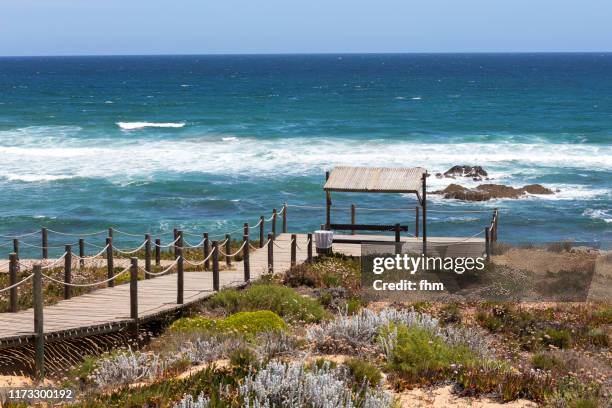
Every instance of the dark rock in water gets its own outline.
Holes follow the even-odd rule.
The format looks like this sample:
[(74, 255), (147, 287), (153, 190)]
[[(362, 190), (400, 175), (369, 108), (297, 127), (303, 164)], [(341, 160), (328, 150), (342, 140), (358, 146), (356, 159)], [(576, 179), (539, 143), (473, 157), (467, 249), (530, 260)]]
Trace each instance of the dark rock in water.
[(494, 184), (482, 184), (475, 188), (471, 189), (455, 184), (451, 184), (443, 190), (432, 192), (435, 194), (442, 194), (447, 199), (455, 199), (469, 201), (486, 201), (495, 198), (506, 198), (517, 199), (523, 196), (527, 193), (532, 194), (554, 194), (551, 190), (538, 184), (532, 185), (528, 185), (518, 189), (509, 186)]
[(554, 192), (550, 189), (538, 184), (530, 184), (532, 185), (527, 185), (522, 188), (523, 191), (530, 194), (554, 194)]
[(451, 168), (444, 173), (444, 177), (465, 177), (480, 178), (488, 176), (488, 173), (480, 166), (456, 165)]
[(438, 178), (442, 178), (443, 177), (441, 173), (436, 173), (435, 177), (436, 176)]

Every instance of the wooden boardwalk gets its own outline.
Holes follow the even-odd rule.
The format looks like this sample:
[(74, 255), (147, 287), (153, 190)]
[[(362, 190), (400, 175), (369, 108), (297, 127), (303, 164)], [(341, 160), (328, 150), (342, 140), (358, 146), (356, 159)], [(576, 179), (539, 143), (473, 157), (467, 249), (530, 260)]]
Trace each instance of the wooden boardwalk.
[[(130, 318), (130, 284), (122, 284), (111, 288), (104, 288), (45, 307), (43, 316), (45, 341), (114, 331), (127, 327), (134, 321)], [(138, 315), (140, 321), (146, 321), (168, 312), (172, 312), (213, 295), (213, 277), (211, 271), (199, 271), (195, 272), (184, 272), (184, 304), (177, 304), (177, 273), (171, 273), (151, 279), (138, 281)], [(34, 336), (33, 317), (33, 308), (14, 313), (0, 313), (0, 348), (24, 344), (31, 344)], [(280, 234), (274, 242), (274, 272), (281, 272), (289, 269), (291, 261), (290, 247), (291, 239), (290, 234)], [(243, 262), (233, 262), (232, 269), (219, 272), (221, 287), (236, 287), (244, 284)], [(250, 251), (250, 266), (251, 279), (255, 280), (268, 270), (267, 248)], [(296, 259), (298, 263), (305, 261), (307, 257), (306, 247), (307, 235), (298, 235), (297, 243)]]
[[(122, 284), (111, 288), (102, 288), (83, 295), (60, 301), (56, 304), (44, 307), (43, 326), (46, 341), (117, 331), (130, 326), (134, 322), (130, 317), (130, 284)], [(138, 281), (138, 316), (140, 323), (155, 318), (165, 313), (171, 313), (213, 295), (213, 276), (211, 271), (184, 272), (184, 304), (177, 304), (177, 273), (171, 273), (150, 279)], [(32, 343), (34, 336), (34, 314), (32, 308), (14, 313), (0, 313), (0, 348)], [(448, 237), (430, 237), (428, 251), (437, 252), (436, 248), (454, 248), (454, 255), (472, 255), (481, 256), (484, 248), (484, 240), (480, 238), (463, 239)], [(281, 273), (289, 269), (291, 264), (291, 234), (284, 233), (277, 236), (273, 244), (274, 272)], [(255, 280), (268, 271), (268, 248), (250, 250), (250, 268), (251, 280)], [(244, 284), (244, 271), (242, 262), (233, 262), (231, 270), (220, 271), (220, 287), (237, 287)], [(301, 263), (307, 260), (307, 234), (296, 234), (296, 263)], [(353, 256), (361, 256), (361, 245), (353, 243), (335, 243), (333, 251)], [(357, 235), (338, 235), (334, 238), (385, 241), (393, 242), (394, 237), (390, 236)], [(422, 241), (416, 238), (402, 237), (402, 243), (420, 245)], [(459, 241), (458, 244), (446, 246)]]

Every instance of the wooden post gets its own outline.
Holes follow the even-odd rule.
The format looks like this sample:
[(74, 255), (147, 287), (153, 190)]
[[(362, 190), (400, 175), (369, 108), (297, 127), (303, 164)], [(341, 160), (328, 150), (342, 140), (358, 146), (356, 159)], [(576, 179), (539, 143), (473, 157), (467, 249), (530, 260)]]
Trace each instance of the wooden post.
[(41, 232), (42, 234), (42, 259), (47, 259), (48, 257), (48, 232), (46, 228), (42, 228)]
[[(351, 224), (354, 225), (356, 224), (356, 208), (355, 204), (351, 204)], [(355, 235), (355, 230), (354, 227), (351, 231), (351, 235)]]
[(484, 234), (485, 232), (485, 251), (487, 259), (491, 258), (490, 257), (490, 230), (488, 226), (485, 228)]
[(276, 208), (273, 209), (272, 220), (272, 236), (274, 240), (276, 237), (276, 226), (277, 216), (277, 212)]
[(176, 258), (178, 258), (177, 267), (177, 304), (184, 304), (184, 273), (183, 246), (183, 236), (182, 231), (177, 231), (178, 237), (177, 235), (178, 240), (175, 249), (176, 253), (175, 254)]
[(423, 212), (422, 217), (422, 235), (423, 233), (422, 239), (422, 243), (423, 255), (427, 256), (427, 234), (426, 211), (426, 186), (427, 170), (422, 177), (422, 208)]
[(332, 204), (331, 200), (331, 196), (330, 192), (326, 191), (326, 217), (325, 230), (330, 230), (331, 220), (331, 204)]
[(308, 233), (307, 236), (308, 241), (307, 246), (307, 257), (308, 263), (312, 263), (313, 258), (312, 253), (313, 255), (312, 247), (313, 249), (312, 234), (313, 233)]
[[(178, 234), (178, 230), (179, 229), (175, 228), (173, 230), (173, 240), (174, 244), (172, 246), (172, 252), (174, 256), (175, 259), (176, 257), (176, 251)], [(169, 249), (170, 251), (170, 248)]]
[[(14, 252), (9, 255), (9, 286), (15, 285), (17, 282), (18, 260), (17, 254)], [(12, 313), (16, 313), (18, 310), (18, 287), (14, 287), (9, 290), (9, 305), (10, 303), (9, 311)]]
[(110, 237), (106, 238), (106, 240), (107, 250), (106, 248), (107, 262), (107, 279), (110, 279), (108, 282), (108, 287), (114, 287), (114, 279), (111, 279), (114, 275), (113, 249), (112, 243), (112, 239), (113, 238)]
[(265, 225), (265, 218), (264, 216), (260, 216), (260, 222), (259, 241), (259, 248), (263, 248), (264, 243)]
[[(66, 254), (64, 258), (64, 282), (68, 284), (72, 283), (71, 282), (72, 262), (72, 245), (65, 245), (65, 250)], [(68, 285), (64, 285), (64, 299), (70, 299), (72, 296), (72, 287)]]
[(268, 257), (268, 273), (272, 274), (274, 273), (274, 269), (273, 248), (274, 245), (273, 240), (273, 236), (270, 232), (268, 235), (268, 244), (267, 249), (268, 249), (267, 253)]
[(291, 237), (291, 253), (290, 264), (292, 267), (296, 265), (297, 261), (296, 260), (297, 240), (297, 238), (296, 234), (292, 234)]
[(132, 320), (132, 329), (134, 337), (138, 336), (139, 325), (138, 306), (138, 257), (131, 257), (130, 260), (131, 265), (130, 266), (130, 317)]
[(225, 258), (227, 268), (231, 267), (231, 257), (229, 256), (231, 253), (231, 238), (230, 234), (226, 234), (225, 237), (225, 254), (226, 252)]
[(494, 228), (492, 237), (494, 242), (497, 242), (498, 236), (499, 215), (499, 213), (498, 208), (496, 208), (494, 209), (495, 221)]
[(250, 235), (249, 225), (248, 223), (244, 223), (243, 226), (243, 235), (251, 236)]
[(396, 223), (394, 233), (395, 231), (395, 254), (399, 254), (401, 253), (400, 232), (400, 224), (398, 223)]
[[(145, 234), (145, 270), (149, 272), (152, 272), (151, 261), (151, 238), (150, 234)], [(150, 279), (151, 275), (144, 273), (144, 278), (146, 279)]]
[(42, 380), (44, 377), (44, 345), (45, 341), (44, 337), (43, 314), (43, 306), (42, 279), (42, 271), (40, 263), (33, 266), (33, 301), (34, 323), (35, 364), (35, 376), (38, 380)]
[(13, 253), (15, 253), (18, 261), (19, 258), (19, 240), (17, 239), (13, 239)]
[(249, 283), (250, 279), (250, 273), (249, 242), (249, 236), (250, 235), (247, 234), (243, 235), (243, 241), (244, 245), (243, 250), (243, 261), (244, 277), (244, 281)]
[(418, 238), (419, 234), (419, 208), (417, 205), (415, 208), (415, 237)]
[(85, 256), (85, 243), (84, 239), (80, 239), (78, 240), (79, 252), (79, 258), (80, 256), (79, 263), (79, 268), (82, 269), (84, 268), (85, 264), (85, 260), (83, 259)]
[(109, 228), (108, 229), (108, 236), (109, 238), (113, 238), (113, 228), (111, 227)]
[(283, 206), (282, 223), (282, 231), (283, 233), (287, 233), (287, 203), (285, 202)]
[[(331, 219), (331, 195), (329, 191), (325, 191), (326, 195), (326, 217), (325, 230), (326, 230), (330, 229)], [(325, 176), (326, 182), (329, 178), (329, 174), (330, 175), (329, 171), (326, 171)]]
[(155, 262), (156, 266), (160, 266), (161, 262), (161, 239), (157, 238), (155, 241)]
[(203, 233), (204, 242), (203, 243), (203, 253), (204, 259), (206, 259), (204, 262), (204, 270), (209, 270), (210, 266), (210, 259), (208, 259), (210, 254), (210, 247), (209, 234), (207, 233)]
[(218, 292), (220, 288), (219, 279), (219, 250), (217, 241), (212, 241), (212, 259), (213, 281), (213, 290)]

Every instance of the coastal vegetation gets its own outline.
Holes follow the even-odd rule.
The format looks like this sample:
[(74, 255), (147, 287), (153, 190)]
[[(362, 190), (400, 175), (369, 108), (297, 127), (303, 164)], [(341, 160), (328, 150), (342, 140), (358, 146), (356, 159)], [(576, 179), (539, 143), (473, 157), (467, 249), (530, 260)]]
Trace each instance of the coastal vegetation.
[[(174, 321), (140, 347), (129, 345), (101, 355), (92, 355), (54, 380), (55, 385), (78, 390), (79, 398), (69, 406), (82, 407), (241, 407), (272, 406), (349, 407), (386, 407), (415, 406), (415, 390), (425, 390), (435, 396), (445, 392), (449, 384), (457, 402), (480, 399), (493, 406), (506, 403), (531, 404), (547, 407), (609, 407), (611, 395), (610, 333), (612, 322), (612, 306), (602, 303), (527, 303), (479, 301), (460, 301), (445, 303), (430, 301), (371, 301), (361, 296), (359, 259), (333, 255), (295, 266), (282, 275), (268, 276), (242, 289), (224, 289)], [(556, 248), (545, 251), (557, 255)]]

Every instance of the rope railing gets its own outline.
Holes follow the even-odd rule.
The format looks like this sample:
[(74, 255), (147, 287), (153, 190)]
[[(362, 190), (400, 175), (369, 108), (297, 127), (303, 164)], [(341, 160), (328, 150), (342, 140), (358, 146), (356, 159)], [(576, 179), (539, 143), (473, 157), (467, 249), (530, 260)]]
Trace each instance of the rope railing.
[(484, 234), (484, 230), (482, 230), (470, 236), (464, 237), (457, 241), (447, 242), (435, 242), (427, 241), (427, 245), (430, 246), (447, 246), (459, 243), (465, 242), (478, 236)]
[(147, 243), (146, 239), (140, 246), (134, 249), (130, 250), (124, 250), (114, 247), (113, 246), (113, 250), (125, 255), (128, 255), (133, 254), (141, 250)]
[[(305, 248), (301, 247), (299, 244), (298, 245), (296, 240), (296, 245), (297, 249), (302, 250)], [(311, 240), (310, 238), (308, 239), (307, 240), (305, 244), (307, 246), (309, 243), (310, 245)]]
[(43, 273), (42, 272), (42, 276), (47, 279), (56, 283), (71, 287), (91, 287), (100, 285), (111, 281), (122, 275), (130, 270), (131, 266), (128, 266), (120, 272), (104, 280), (91, 283), (84, 284), (72, 283), (65, 282), (54, 278)]
[(11, 239), (16, 239), (25, 237), (33, 235), (40, 233), (41, 230), (40, 229), (29, 233), (26, 233), (18, 235), (0, 235), (0, 238)]
[(15, 288), (26, 282), (26, 281), (30, 279), (35, 275), (32, 273), (20, 281), (12, 285), (2, 289), (0, 289), (0, 293), (2, 293), (14, 288)]
[(94, 255), (83, 257), (78, 256), (80, 255), (72, 254), (73, 258), (74, 257), (78, 260), (85, 260), (94, 259), (100, 256), (105, 253), (109, 245), (104, 246), (101, 251)]
[(156, 272), (148, 271), (146, 269), (139, 266), (139, 270), (140, 269), (146, 274), (152, 276), (159, 276), (164, 274), (171, 270), (174, 266), (178, 264), (178, 262), (181, 258), (181, 256), (180, 256), (175, 259), (173, 263), (160, 272)]
[(213, 254), (218, 248), (213, 248), (207, 257), (205, 258), (201, 261), (195, 262), (196, 261), (191, 261), (185, 258), (183, 258), (184, 262), (192, 266), (199, 266), (203, 264), (211, 258)]
[(218, 246), (219, 253), (227, 257), (233, 257), (239, 254), (243, 249), (246, 243), (246, 241), (243, 241), (243, 244), (233, 253), (228, 254), (224, 253)]
[(183, 237), (184, 244), (187, 244), (182, 247), (177, 247), (182, 249), (197, 248), (201, 248), (205, 241), (205, 239), (202, 239), (198, 244), (194, 245), (190, 243), (184, 238)]
[[(20, 244), (25, 246), (40, 249), (58, 249), (66, 247), (63, 245), (50, 246), (50, 245), (45, 246), (41, 246), (25, 242), (20, 242)], [(66, 244), (69, 245), (77, 245), (78, 243), (77, 241), (76, 243)]]
[(67, 253), (68, 252), (64, 252), (59, 258), (55, 259), (52, 263), (42, 266), (41, 265), (41, 269), (50, 269), (61, 261), (66, 257)]
[(112, 228), (113, 232), (115, 232), (123, 235), (135, 237), (140, 237), (143, 235), (141, 234), (136, 234), (125, 232), (121, 230), (114, 228)]
[(160, 248), (164, 247), (168, 247), (172, 246), (178, 242), (180, 238), (181, 237), (177, 237), (176, 239), (171, 242), (167, 244), (158, 244), (154, 242), (152, 242), (153, 245)]
[(69, 233), (58, 231), (48, 228), (47, 227), (47, 231), (58, 235), (67, 236), (79, 237), (82, 236), (94, 236), (104, 234), (108, 232), (108, 230), (105, 230), (87, 233)]

